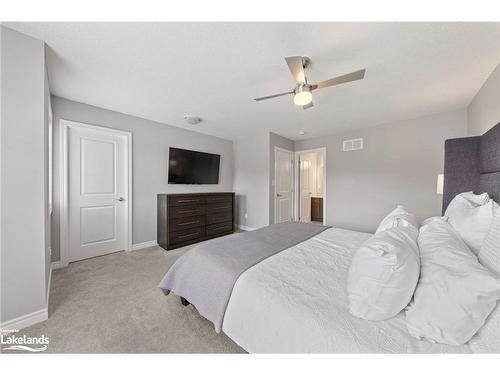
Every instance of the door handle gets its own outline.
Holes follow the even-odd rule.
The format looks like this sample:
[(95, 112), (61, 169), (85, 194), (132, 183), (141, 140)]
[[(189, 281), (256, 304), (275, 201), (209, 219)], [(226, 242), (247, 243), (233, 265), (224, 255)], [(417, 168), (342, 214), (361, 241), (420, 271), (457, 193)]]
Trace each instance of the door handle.
[(282, 197), (282, 194), (276, 194), (277, 197)]
[(121, 198), (116, 199), (121, 202), (125, 201), (125, 198), (123, 197), (119, 197)]

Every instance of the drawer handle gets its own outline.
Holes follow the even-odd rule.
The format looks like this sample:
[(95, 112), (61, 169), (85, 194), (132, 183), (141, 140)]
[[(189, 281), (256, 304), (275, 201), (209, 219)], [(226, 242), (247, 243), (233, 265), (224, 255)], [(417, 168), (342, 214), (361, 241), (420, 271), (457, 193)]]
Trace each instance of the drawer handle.
[(183, 238), (190, 237), (196, 235), (200, 234), (198, 233), (200, 232), (196, 232), (194, 233), (183, 235), (177, 237), (179, 238)]
[(215, 210), (226, 209), (230, 207), (228, 206), (222, 206), (220, 207), (214, 207), (213, 210)]
[(179, 200), (178, 202), (180, 203), (191, 202), (196, 202), (200, 200), (197, 199), (187, 199), (183, 200)]
[(193, 221), (189, 222), (176, 224), (179, 226), (183, 226), (193, 224), (199, 223), (199, 221)]
[(178, 213), (186, 213), (197, 212), (197, 210), (185, 210), (181, 211), (178, 211)]
[(217, 229), (224, 228), (228, 226), (227, 224), (222, 224), (224, 225), (220, 225), (212, 227), (212, 229)]

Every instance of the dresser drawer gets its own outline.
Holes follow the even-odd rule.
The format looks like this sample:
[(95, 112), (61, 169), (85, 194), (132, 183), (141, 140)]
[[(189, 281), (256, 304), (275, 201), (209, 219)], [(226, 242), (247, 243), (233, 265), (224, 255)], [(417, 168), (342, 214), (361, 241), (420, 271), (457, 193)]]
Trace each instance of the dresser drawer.
[(169, 197), (169, 206), (177, 206), (192, 205), (196, 205), (205, 204), (206, 200), (206, 196), (186, 195), (180, 195), (178, 196), (173, 196)]
[(229, 221), (229, 222), (213, 224), (209, 225), (206, 226), (206, 235), (208, 236), (226, 232), (233, 231), (233, 226), (232, 221)]
[(172, 219), (171, 218), (169, 228), (171, 232), (177, 231), (204, 226), (205, 226), (205, 216), (195, 216), (191, 217), (188, 217)]
[(204, 205), (183, 205), (181, 206), (173, 206), (169, 208), (169, 214), (170, 218), (179, 218), (195, 216), (205, 215), (205, 210), (206, 206)]
[(206, 197), (206, 202), (209, 204), (213, 203), (228, 202), (232, 202), (232, 194), (218, 194), (212, 196), (210, 195)]
[(213, 224), (232, 221), (232, 213), (231, 211), (227, 211), (225, 212), (215, 213), (211, 213), (207, 215), (206, 222), (207, 226), (209, 224)]
[(187, 241), (195, 240), (204, 236), (205, 234), (205, 227), (196, 227), (198, 228), (193, 228), (174, 232), (170, 233), (170, 243), (173, 244), (179, 243)]
[(231, 212), (233, 207), (232, 202), (222, 202), (220, 203), (213, 203), (209, 204), (206, 206), (206, 210), (207, 214), (218, 214), (222, 212)]

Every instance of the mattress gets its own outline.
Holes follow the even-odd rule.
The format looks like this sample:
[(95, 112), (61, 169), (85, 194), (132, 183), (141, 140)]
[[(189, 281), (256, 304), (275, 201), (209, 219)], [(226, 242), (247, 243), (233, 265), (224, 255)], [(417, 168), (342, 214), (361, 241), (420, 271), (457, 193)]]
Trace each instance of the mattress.
[(459, 347), (431, 343), (411, 337), (406, 330), (404, 311), (389, 320), (373, 322), (354, 317), (349, 313), (346, 283), (349, 266), (354, 252), (371, 234), (331, 228), (310, 239), (277, 254), (252, 267), (240, 276), (235, 285), (225, 314), (222, 329), (227, 335), (245, 350), (252, 353), (399, 353), (462, 353), (471, 351), (467, 344)]

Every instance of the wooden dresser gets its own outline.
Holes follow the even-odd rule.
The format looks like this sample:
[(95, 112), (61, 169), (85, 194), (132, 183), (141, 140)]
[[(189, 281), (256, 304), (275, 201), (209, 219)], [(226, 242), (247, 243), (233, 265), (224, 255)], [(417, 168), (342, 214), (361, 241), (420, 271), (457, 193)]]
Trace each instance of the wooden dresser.
[(164, 249), (169, 250), (212, 238), (233, 233), (235, 225), (234, 220), (234, 210), (235, 194), (231, 192), (225, 193), (204, 193), (182, 194), (158, 194), (157, 199), (157, 240), (159, 245)]

